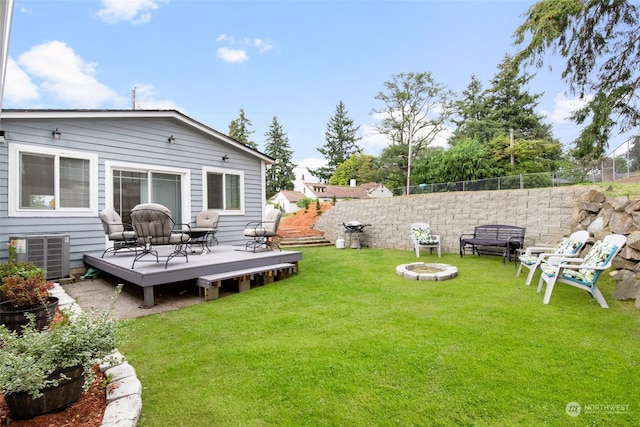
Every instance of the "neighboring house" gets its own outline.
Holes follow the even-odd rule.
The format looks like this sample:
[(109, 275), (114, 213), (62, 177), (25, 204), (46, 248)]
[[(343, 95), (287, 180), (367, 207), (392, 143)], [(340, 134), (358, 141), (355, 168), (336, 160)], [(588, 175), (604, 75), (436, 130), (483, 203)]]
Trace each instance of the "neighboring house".
[(318, 199), (322, 201), (331, 201), (335, 196), (335, 200), (372, 198), (377, 197), (392, 197), (393, 193), (381, 183), (369, 183), (358, 186), (354, 184), (350, 186), (343, 186), (329, 185), (321, 183), (311, 183), (305, 182), (302, 190), (303, 196), (313, 199)]
[[(244, 244), (243, 229), (247, 222), (262, 219), (264, 213), (265, 187), (265, 167), (275, 160), (175, 110), (2, 110), (0, 127), (0, 169), (0, 242), (8, 242), (10, 237), (21, 234), (40, 234), (65, 233), (70, 235), (70, 268), (83, 267), (83, 253), (104, 250), (107, 243), (98, 214), (105, 207), (115, 208), (126, 221), (130, 209), (138, 203), (155, 202), (168, 206), (177, 223), (192, 223), (197, 213), (204, 209), (214, 209), (220, 212), (220, 226), (216, 236), (221, 244)], [(0, 262), (6, 261), (8, 254), (6, 244), (0, 245)]]
[(269, 200), (280, 207), (285, 213), (292, 213), (297, 211), (301, 209), (301, 208), (297, 206), (297, 202), (305, 197), (303, 193), (297, 191), (287, 190), (281, 190), (276, 195), (272, 196)]

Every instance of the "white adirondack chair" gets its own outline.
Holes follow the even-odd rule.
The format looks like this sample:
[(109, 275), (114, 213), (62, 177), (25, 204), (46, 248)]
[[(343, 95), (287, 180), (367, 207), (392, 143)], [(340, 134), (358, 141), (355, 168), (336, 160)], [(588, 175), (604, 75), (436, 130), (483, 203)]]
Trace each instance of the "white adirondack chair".
[(615, 256), (622, 249), (626, 242), (625, 235), (607, 235), (603, 240), (595, 243), (584, 258), (551, 257), (540, 266), (542, 272), (539, 283), (537, 292), (540, 293), (545, 283), (547, 284), (543, 300), (543, 304), (548, 304), (556, 283), (564, 283), (587, 291), (596, 299), (602, 308), (608, 308), (606, 301), (596, 285), (597, 280), (602, 272), (610, 267)]
[(410, 235), (416, 255), (419, 259), (421, 248), (429, 248), (431, 253), (436, 248), (439, 257), (441, 257), (441, 242), (440, 235), (431, 234), (431, 230), (428, 224), (419, 222), (421, 223), (413, 223), (411, 226), (411, 235)]
[(569, 236), (563, 239), (557, 247), (551, 247), (533, 246), (526, 249), (525, 253), (519, 256), (520, 265), (517, 272), (518, 277), (524, 267), (530, 270), (527, 278), (526, 285), (530, 285), (534, 275), (540, 264), (552, 256), (559, 256), (573, 258), (579, 256), (580, 252), (586, 243), (589, 237), (589, 232), (585, 230), (581, 230), (573, 233)]

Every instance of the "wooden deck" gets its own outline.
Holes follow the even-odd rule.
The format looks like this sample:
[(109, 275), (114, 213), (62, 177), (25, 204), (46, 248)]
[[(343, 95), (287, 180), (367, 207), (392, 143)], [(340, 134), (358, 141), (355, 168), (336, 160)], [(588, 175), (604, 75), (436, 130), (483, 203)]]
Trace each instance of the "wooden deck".
[(154, 286), (175, 283), (193, 279), (195, 281), (200, 277), (271, 266), (276, 266), (285, 263), (297, 264), (302, 258), (302, 252), (285, 250), (261, 251), (254, 252), (246, 251), (244, 247), (224, 245), (212, 246), (210, 253), (189, 253), (187, 263), (184, 257), (171, 258), (165, 270), (165, 262), (167, 255), (171, 252), (170, 247), (158, 247), (159, 256), (159, 263), (150, 254), (135, 263), (135, 268), (131, 268), (134, 257), (133, 252), (120, 251), (116, 254), (108, 253), (102, 258), (102, 252), (84, 254), (84, 262), (87, 266), (95, 268), (143, 288), (145, 306), (150, 307), (154, 305)]

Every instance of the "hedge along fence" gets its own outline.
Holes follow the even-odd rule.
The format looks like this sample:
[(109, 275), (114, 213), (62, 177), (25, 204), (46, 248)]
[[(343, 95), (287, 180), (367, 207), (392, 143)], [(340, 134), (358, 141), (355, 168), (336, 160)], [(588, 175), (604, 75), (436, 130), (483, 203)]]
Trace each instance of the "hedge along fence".
[(460, 234), (472, 233), (475, 226), (489, 224), (508, 224), (526, 228), (525, 246), (555, 244), (571, 232), (573, 224), (577, 218), (578, 197), (594, 187), (575, 187), (444, 193), (435, 193), (387, 198), (352, 200), (338, 202), (331, 210), (323, 214), (315, 225), (316, 229), (324, 232), (326, 237), (333, 242), (345, 234), (342, 223), (355, 220), (372, 225), (365, 228), (365, 245), (370, 247), (412, 250), (410, 236), (410, 225), (414, 222), (427, 222), (435, 234), (441, 235), (443, 252), (458, 253)]

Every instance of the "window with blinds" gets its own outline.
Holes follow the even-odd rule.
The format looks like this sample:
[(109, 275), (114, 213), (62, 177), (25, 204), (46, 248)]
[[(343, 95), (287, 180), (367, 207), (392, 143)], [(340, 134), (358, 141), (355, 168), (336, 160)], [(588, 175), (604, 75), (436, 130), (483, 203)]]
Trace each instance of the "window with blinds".
[(236, 171), (217, 169), (206, 169), (205, 172), (206, 177), (204, 181), (205, 185), (203, 190), (205, 195), (206, 204), (205, 208), (223, 211), (233, 213), (242, 213), (244, 209), (243, 202), (244, 198), (243, 183), (244, 176), (242, 172)]
[(66, 157), (65, 155), (53, 153), (33, 153), (22, 151), (18, 154), (19, 162), (19, 182), (18, 186), (19, 196), (18, 209), (31, 210), (91, 209), (91, 160), (87, 158)]

